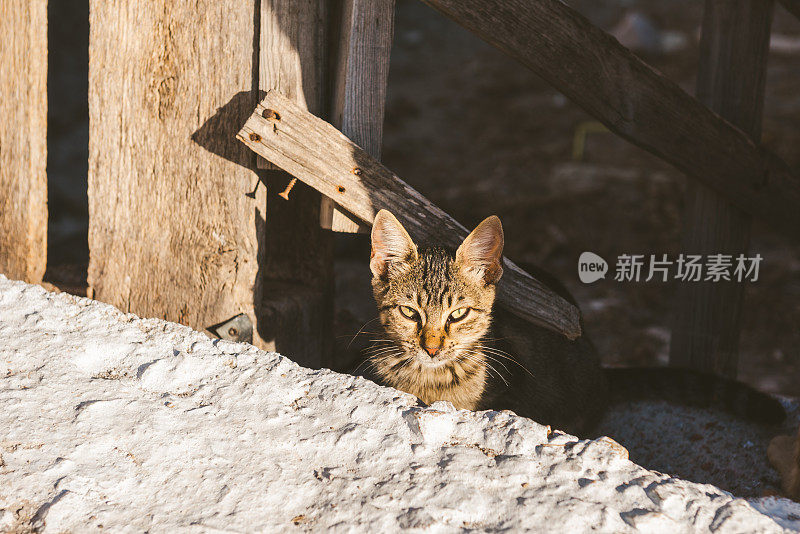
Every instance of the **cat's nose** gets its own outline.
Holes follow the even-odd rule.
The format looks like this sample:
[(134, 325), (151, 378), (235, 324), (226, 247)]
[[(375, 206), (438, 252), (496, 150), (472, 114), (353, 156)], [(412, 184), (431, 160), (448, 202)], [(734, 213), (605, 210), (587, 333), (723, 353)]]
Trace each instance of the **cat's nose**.
[(432, 357), (439, 353), (444, 343), (444, 337), (442, 333), (428, 330), (425, 330), (420, 339), (420, 346)]
[(428, 345), (424, 346), (424, 350), (432, 357), (436, 355), (440, 351), (441, 347), (441, 345), (435, 346), (426, 346)]

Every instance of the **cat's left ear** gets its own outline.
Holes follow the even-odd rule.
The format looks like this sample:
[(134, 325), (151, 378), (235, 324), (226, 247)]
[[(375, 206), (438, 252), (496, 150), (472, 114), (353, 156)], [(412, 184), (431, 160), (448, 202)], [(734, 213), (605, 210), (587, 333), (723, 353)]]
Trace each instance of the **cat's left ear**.
[(372, 246), (370, 264), (371, 271), (376, 278), (386, 279), (393, 274), (397, 274), (405, 270), (418, 258), (417, 249), (411, 238), (400, 222), (389, 211), (382, 209), (375, 216), (371, 233)]
[(499, 218), (493, 215), (481, 222), (465, 239), (456, 252), (456, 263), (467, 272), (478, 277), (487, 285), (496, 283), (501, 277), (503, 272), (502, 265), (502, 254), (504, 243), (504, 237), (501, 223)]

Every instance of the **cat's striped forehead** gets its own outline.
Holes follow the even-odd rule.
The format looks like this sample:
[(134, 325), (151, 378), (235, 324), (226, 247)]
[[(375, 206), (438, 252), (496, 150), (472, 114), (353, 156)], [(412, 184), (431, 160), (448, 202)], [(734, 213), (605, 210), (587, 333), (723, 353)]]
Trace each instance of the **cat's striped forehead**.
[(454, 295), (460, 287), (453, 265), (454, 259), (452, 255), (438, 246), (419, 250), (419, 258), (414, 266), (412, 280), (413, 285), (407, 289), (415, 289), (417, 303), (420, 307), (441, 306), (451, 306), (460, 295)]
[(454, 264), (454, 254), (440, 247), (419, 248), (418, 258), (407, 272), (402, 276), (390, 281), (390, 292), (397, 298), (413, 300), (420, 308), (441, 307), (450, 307), (465, 299), (465, 293), (468, 289)]

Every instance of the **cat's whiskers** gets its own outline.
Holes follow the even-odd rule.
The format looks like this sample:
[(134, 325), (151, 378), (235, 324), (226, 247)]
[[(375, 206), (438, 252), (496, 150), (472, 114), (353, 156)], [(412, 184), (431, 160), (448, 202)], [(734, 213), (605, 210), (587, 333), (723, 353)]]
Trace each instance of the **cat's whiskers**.
[[(365, 327), (369, 324), (379, 319), (379, 317), (377, 316), (373, 318), (364, 323), (359, 329), (352, 337), (350, 341), (347, 346), (346, 350), (349, 350), (352, 344), (359, 335), (363, 332)], [(366, 332), (369, 333), (371, 332)]]
[(353, 372), (357, 372), (363, 365), (367, 365), (377, 371), (377, 364), (385, 361), (389, 358), (403, 355), (402, 349), (392, 340), (386, 339), (380, 339), (374, 341), (373, 345), (363, 351), (366, 357), (356, 368)]
[(501, 362), (493, 358), (482, 352), (469, 349), (463, 349), (468, 356), (467, 359), (481, 365), (485, 365), (489, 369), (493, 370), (497, 375), (507, 386), (509, 385), (502, 373), (489, 363), (488, 361), (479, 359), (478, 356), (494, 361), (500, 364), (510, 375), (510, 372), (506, 366)]
[[(465, 357), (466, 360), (477, 364), (480, 366), (484, 366), (487, 373), (491, 376), (495, 376), (503, 381), (508, 388), (509, 384), (503, 375), (498, 370), (485, 360), (482, 360), (468, 353)], [(493, 370), (495, 374), (491, 374)]]
[(391, 357), (395, 357), (404, 356), (403, 352), (395, 349), (388, 349), (383, 351), (371, 354), (369, 358), (375, 361), (385, 361)]
[(496, 348), (486, 346), (480, 343), (473, 346), (478, 348), (486, 353), (506, 359), (514, 363), (520, 367), (527, 372), (530, 376), (534, 377), (533, 373), (513, 357), (513, 356), (506, 352)]
[[(492, 356), (483, 351), (473, 351), (473, 353), (478, 354), (489, 360), (493, 361), (497, 363), (503, 367), (507, 373), (511, 374), (510, 370), (508, 368), (503, 362)], [(463, 350), (468, 350), (472, 351), (472, 349), (465, 349)]]
[(374, 371), (379, 373), (383, 371), (382, 366), (391, 360), (402, 357), (404, 354), (398, 350), (399, 351), (389, 352), (384, 354), (371, 356), (365, 359), (356, 369), (356, 370), (365, 364)]

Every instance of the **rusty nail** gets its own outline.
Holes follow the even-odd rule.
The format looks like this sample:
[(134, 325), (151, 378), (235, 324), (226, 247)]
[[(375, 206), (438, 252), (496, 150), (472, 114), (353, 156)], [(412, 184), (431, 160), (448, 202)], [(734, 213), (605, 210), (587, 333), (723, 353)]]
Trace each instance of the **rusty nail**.
[(340, 185), (338, 188), (339, 193), (345, 193), (346, 190), (345, 187)]
[(230, 329), (229, 327), (228, 333), (230, 336), (235, 337), (238, 335), (238, 331), (236, 328), (232, 327)]
[(286, 200), (290, 199), (289, 198), (289, 194), (291, 190), (294, 186), (296, 184), (297, 180), (296, 178), (292, 178), (286, 188), (283, 192), (279, 193), (279, 197), (280, 196)]
[(355, 167), (354, 169), (353, 167), (352, 173), (357, 176), (361, 175), (362, 173), (361, 169), (357, 167)]
[(270, 120), (278, 121), (281, 119), (280, 115), (277, 111), (270, 109), (264, 109), (262, 113), (263, 118)]
[(261, 136), (258, 134), (254, 132), (253, 132), (249, 134), (249, 139), (254, 142), (257, 142), (261, 140)]

